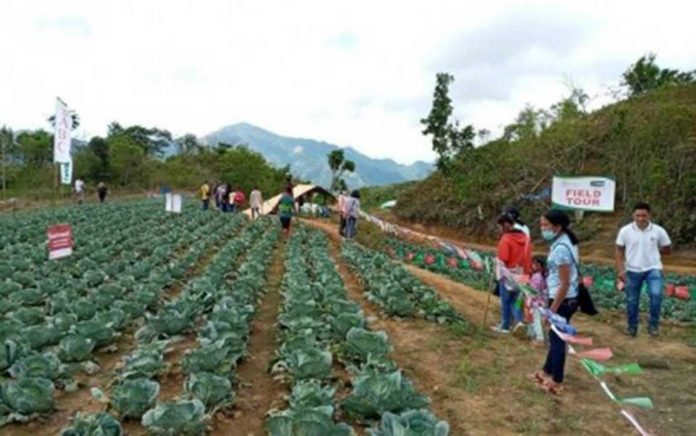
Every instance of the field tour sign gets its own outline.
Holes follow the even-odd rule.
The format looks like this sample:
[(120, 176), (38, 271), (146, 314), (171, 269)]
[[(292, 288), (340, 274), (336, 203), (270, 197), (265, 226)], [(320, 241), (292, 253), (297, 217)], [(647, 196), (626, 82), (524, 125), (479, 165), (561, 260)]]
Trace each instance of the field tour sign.
[(614, 211), (615, 193), (615, 180), (604, 177), (583, 176), (571, 177), (556, 176), (553, 178), (552, 191), (552, 202), (553, 206), (565, 209), (588, 211), (610, 212)]

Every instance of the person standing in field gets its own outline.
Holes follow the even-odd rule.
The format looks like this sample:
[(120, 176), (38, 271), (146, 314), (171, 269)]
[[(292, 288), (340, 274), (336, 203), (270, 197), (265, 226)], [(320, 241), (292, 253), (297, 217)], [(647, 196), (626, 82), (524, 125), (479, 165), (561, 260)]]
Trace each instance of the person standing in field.
[(234, 187), (230, 186), (227, 193), (226, 200), (226, 201), (228, 205), (228, 212), (233, 213), (235, 213), (235, 198), (236, 190)]
[(337, 205), (338, 212), (339, 216), (339, 236), (345, 236), (346, 219), (344, 213), (344, 208), (347, 197), (347, 191), (342, 190), (338, 198)]
[(291, 222), (295, 203), (292, 194), (292, 188), (287, 187), (285, 192), (282, 194), (278, 204), (278, 212), (281, 225), (283, 231), (286, 237), (290, 237), (291, 227)]
[(243, 211), (244, 202), (246, 201), (246, 197), (243, 192), (242, 189), (237, 189), (234, 194), (234, 204), (235, 212), (239, 213)]
[(208, 210), (209, 208), (211, 189), (210, 191), (210, 186), (207, 181), (204, 181), (200, 188), (200, 193), (202, 204), (202, 210)]
[(97, 188), (97, 192), (100, 203), (104, 203), (108, 193), (108, 188), (105, 183), (101, 182), (100, 181)]
[[(552, 245), (547, 258), (547, 276), (546, 280), (548, 296), (548, 309), (553, 315), (563, 317), (568, 324), (579, 307), (578, 295), (579, 277), (579, 253), (578, 249), (579, 241), (576, 235), (570, 228), (570, 219), (565, 212), (552, 208), (541, 217), (540, 225), (543, 238)], [(557, 395), (562, 392), (562, 384), (564, 380), (564, 370), (567, 351), (566, 343), (552, 329), (549, 333), (549, 348), (543, 369), (529, 375), (543, 389), (551, 394)]]
[(358, 190), (354, 190), (351, 194), (344, 202), (343, 214), (345, 218), (345, 223), (344, 236), (349, 239), (351, 239), (355, 237), (357, 233), (357, 221), (359, 217), (360, 209), (360, 193)]
[(218, 187), (217, 194), (219, 206), (221, 212), (227, 212), (228, 206), (227, 199), (228, 185), (225, 183), (221, 183)]
[(627, 325), (626, 334), (633, 337), (637, 336), (639, 320), (639, 302), (643, 284), (647, 283), (650, 304), (649, 309), (649, 315), (648, 333), (652, 336), (657, 336), (659, 332), (659, 321), (661, 309), (663, 277), (662, 270), (661, 255), (668, 255), (672, 253), (671, 240), (665, 229), (651, 221), (651, 209), (648, 203), (640, 202), (633, 207), (633, 222), (621, 228), (617, 236), (615, 254), (617, 282), (625, 283), (624, 291), (626, 295), (627, 317)]
[(515, 306), (520, 292), (515, 283), (510, 283), (503, 272), (506, 270), (515, 275), (529, 274), (531, 267), (531, 255), (532, 251), (530, 238), (522, 230), (515, 228), (515, 221), (512, 215), (508, 213), (501, 214), (497, 221), (502, 233), (497, 249), (496, 264), (497, 292), (500, 296), (501, 314), (501, 323), (491, 328), (493, 331), (506, 334), (510, 332), (511, 318), (515, 321), (514, 328), (516, 329), (522, 326), (522, 312)]
[(74, 189), (78, 204), (82, 204), (84, 202), (85, 196), (85, 186), (84, 182), (81, 178), (77, 178), (75, 182)]
[(212, 188), (211, 193), (215, 202), (215, 205), (216, 209), (220, 209), (219, 195), (218, 194), (219, 189), (221, 182), (218, 180)]
[(263, 200), (261, 191), (255, 186), (250, 195), (250, 199), (251, 215), (252, 219), (256, 219), (263, 211)]

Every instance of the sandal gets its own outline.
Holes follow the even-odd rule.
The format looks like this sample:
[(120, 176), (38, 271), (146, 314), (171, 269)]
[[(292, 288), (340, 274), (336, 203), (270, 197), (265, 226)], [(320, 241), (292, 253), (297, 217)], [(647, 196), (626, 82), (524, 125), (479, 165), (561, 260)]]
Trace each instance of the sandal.
[(543, 370), (537, 370), (537, 371), (530, 373), (527, 374), (527, 378), (531, 381), (533, 381), (539, 384), (542, 384), (551, 379), (549, 377)]
[(550, 394), (555, 396), (559, 396), (562, 394), (563, 388), (561, 384), (556, 383), (551, 380), (547, 380), (539, 385), (543, 390)]

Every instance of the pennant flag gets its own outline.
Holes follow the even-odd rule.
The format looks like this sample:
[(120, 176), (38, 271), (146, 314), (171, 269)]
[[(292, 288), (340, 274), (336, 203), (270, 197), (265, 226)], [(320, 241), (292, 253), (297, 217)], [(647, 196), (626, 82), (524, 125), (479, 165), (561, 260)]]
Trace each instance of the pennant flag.
[(460, 248), (455, 246), (455, 251), (459, 257), (466, 260), (467, 258), (468, 260), (468, 256), (466, 252)]
[(643, 371), (637, 363), (633, 363), (629, 364), (610, 367), (605, 366), (591, 359), (583, 358), (580, 361), (587, 371), (597, 378), (605, 374), (610, 373), (616, 374), (637, 375), (642, 374)]
[(593, 349), (585, 351), (579, 352), (575, 351), (575, 355), (580, 358), (592, 359), (598, 361), (606, 361), (610, 359), (614, 355), (610, 348), (596, 348), (598, 349)]
[(617, 402), (621, 404), (634, 406), (646, 409), (653, 409), (654, 405), (652, 401), (649, 397), (635, 397), (631, 398), (618, 398)]

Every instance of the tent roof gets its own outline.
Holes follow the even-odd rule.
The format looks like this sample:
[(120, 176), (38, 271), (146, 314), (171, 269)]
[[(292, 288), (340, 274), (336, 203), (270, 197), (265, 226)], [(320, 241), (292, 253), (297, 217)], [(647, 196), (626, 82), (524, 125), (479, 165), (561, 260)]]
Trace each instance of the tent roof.
[[(305, 184), (301, 184), (293, 187), (293, 198), (296, 199), (306, 194), (321, 193), (335, 199), (334, 195), (322, 187), (317, 185)], [(274, 213), (280, 200), (282, 193), (281, 193), (265, 201), (262, 208), (261, 214), (265, 215)], [(248, 209), (243, 212), (250, 216), (252, 211)]]

